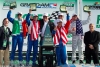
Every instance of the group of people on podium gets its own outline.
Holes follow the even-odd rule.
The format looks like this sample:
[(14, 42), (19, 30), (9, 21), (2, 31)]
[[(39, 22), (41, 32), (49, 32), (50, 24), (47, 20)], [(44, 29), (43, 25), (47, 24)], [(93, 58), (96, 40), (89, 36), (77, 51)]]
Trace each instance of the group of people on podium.
[[(13, 18), (11, 17), (12, 9), (10, 9), (7, 14), (7, 18), (4, 18), (3, 23), (2, 21), (2, 26), (0, 28), (0, 66), (4, 65), (5, 67), (12, 66), (14, 66), (14, 60), (16, 47), (18, 44), (18, 54), (19, 66), (23, 66), (22, 62), (23, 60), (22, 53), (24, 37), (25, 39), (28, 35), (27, 49), (26, 58), (26, 66), (29, 66), (30, 56), (32, 48), (33, 46), (33, 57), (32, 61), (33, 61), (32, 65), (33, 67), (37, 66), (36, 62), (36, 58), (38, 53), (38, 38), (40, 35), (40, 46), (42, 46), (44, 41), (45, 34), (45, 30), (46, 30), (48, 26), (53, 40), (53, 44), (59, 47), (56, 47), (56, 53), (57, 67), (61, 67), (62, 64), (67, 64), (66, 62), (67, 58), (66, 49), (66, 45), (68, 41), (67, 36), (68, 33), (72, 34), (72, 62), (73, 64), (76, 63), (76, 50), (78, 46), (79, 58), (79, 62), (80, 64), (83, 63), (83, 59), (84, 59), (83, 53), (82, 40), (84, 40), (85, 45), (85, 50), (86, 64), (90, 64), (91, 62), (91, 56), (93, 56), (94, 65), (95, 64), (99, 64), (98, 55), (98, 46), (100, 39), (100, 37), (99, 32), (94, 30), (94, 24), (89, 24), (89, 28), (90, 30), (84, 34), (83, 31), (83, 25), (90, 23), (90, 17), (91, 13), (89, 12), (88, 11), (88, 16), (87, 20), (80, 20), (77, 15), (78, 14), (73, 14), (71, 19), (69, 19), (69, 14), (66, 10), (66, 22), (64, 19), (64, 15), (63, 13), (59, 13), (58, 18), (53, 23), (48, 19), (49, 17), (48, 13), (44, 13), (43, 15), (43, 19), (38, 20), (38, 16), (37, 14), (31, 15), (32, 14), (32, 10), (30, 8), (28, 15), (27, 13), (26, 19), (23, 19), (22, 17), (22, 13), (20, 12), (17, 13), (17, 18)], [(10, 56), (10, 63), (9, 60), (9, 38), (11, 34), (12, 36), (12, 48)], [(10, 29), (8, 26), (9, 22), (11, 22), (13, 27), (12, 30), (11, 32)], [(4, 64), (2, 62), (4, 58)], [(84, 39), (83, 38), (84, 35)]]

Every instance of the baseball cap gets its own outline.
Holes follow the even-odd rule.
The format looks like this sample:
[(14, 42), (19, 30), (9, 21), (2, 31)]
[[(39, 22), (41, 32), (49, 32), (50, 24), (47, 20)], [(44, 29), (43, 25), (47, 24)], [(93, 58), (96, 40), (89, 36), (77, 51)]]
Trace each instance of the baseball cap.
[(63, 20), (61, 19), (57, 19), (57, 23), (62, 22), (63, 24)]
[(43, 16), (48, 16), (48, 13), (44, 13)]
[(75, 13), (71, 16), (77, 16), (77, 14)]
[(22, 12), (18, 12), (17, 14), (21, 14), (22, 16)]
[(36, 14), (32, 15), (35, 16), (39, 16)]
[(60, 20), (62, 22), (62, 26), (65, 26), (66, 22), (66, 20), (58, 19), (57, 18), (54, 22), (54, 23), (56, 27), (58, 22), (59, 24)]
[(63, 15), (61, 16), (65, 15), (63, 13), (59, 13), (58, 15)]

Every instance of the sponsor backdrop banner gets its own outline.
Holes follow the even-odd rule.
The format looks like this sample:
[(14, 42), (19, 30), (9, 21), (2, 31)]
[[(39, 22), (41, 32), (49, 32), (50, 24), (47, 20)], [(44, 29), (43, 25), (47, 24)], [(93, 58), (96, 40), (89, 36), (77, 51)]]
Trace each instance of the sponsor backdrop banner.
[[(82, 19), (86, 19), (87, 17), (86, 18), (87, 14), (86, 11), (89, 12), (87, 11), (91, 11), (91, 23), (95, 24), (95, 29), (99, 31), (100, 31), (100, 1), (98, 0), (90, 0), (92, 1), (88, 0), (83, 0), (83, 8), (82, 15)], [(84, 26), (84, 32), (88, 31), (88, 29), (87, 29), (89, 24), (88, 24)]]

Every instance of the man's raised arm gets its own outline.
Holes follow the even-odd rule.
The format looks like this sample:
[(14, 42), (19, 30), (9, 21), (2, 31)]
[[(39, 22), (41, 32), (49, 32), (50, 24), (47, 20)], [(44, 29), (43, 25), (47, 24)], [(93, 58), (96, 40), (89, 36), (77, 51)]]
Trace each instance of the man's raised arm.
[(10, 9), (7, 14), (8, 21), (9, 20), (12, 24), (14, 21), (14, 20), (11, 16), (11, 9)]
[(86, 24), (90, 23), (91, 18), (90, 20), (91, 12), (88, 12), (88, 16), (87, 20), (81, 20), (82, 24), (82, 25), (86, 25)]
[(67, 12), (67, 21), (64, 27), (65, 27), (65, 28), (68, 34), (68, 30), (70, 25), (69, 14)]
[(26, 21), (29, 27), (30, 24), (30, 21), (31, 9), (29, 9), (29, 12), (26, 17)]

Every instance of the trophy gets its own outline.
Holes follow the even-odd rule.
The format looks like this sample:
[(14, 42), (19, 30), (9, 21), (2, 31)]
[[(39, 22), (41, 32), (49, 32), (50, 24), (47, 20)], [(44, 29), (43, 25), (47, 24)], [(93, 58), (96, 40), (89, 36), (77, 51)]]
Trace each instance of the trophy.
[(66, 12), (66, 5), (60, 5), (60, 11), (62, 12)]
[(52, 34), (51, 34), (49, 25), (49, 23), (46, 27), (44, 38), (43, 45), (49, 46), (53, 46), (53, 41)]
[(30, 8), (32, 11), (36, 11), (36, 5), (37, 7), (36, 3), (30, 3)]
[(17, 7), (17, 6), (16, 2), (12, 2), (11, 4), (10, 2), (10, 9), (13, 9)]
[(84, 6), (83, 8), (84, 12), (90, 12), (89, 7), (90, 6)]

